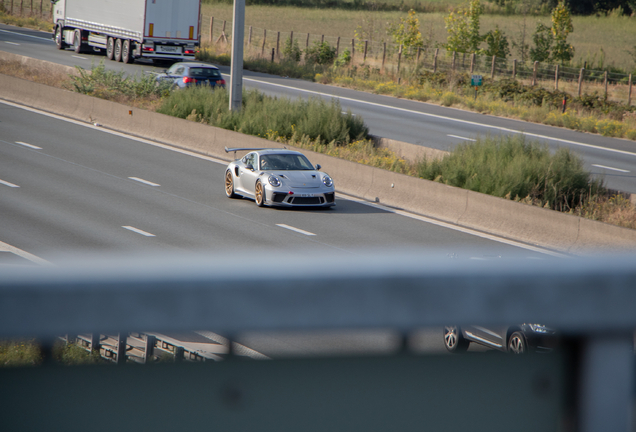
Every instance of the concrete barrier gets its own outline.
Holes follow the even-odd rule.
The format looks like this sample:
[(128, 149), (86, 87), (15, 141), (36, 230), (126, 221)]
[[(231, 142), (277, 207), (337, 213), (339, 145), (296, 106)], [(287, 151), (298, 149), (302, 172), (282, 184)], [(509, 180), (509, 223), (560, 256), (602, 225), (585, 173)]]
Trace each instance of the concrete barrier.
[(376, 136), (371, 136), (377, 148), (384, 148), (390, 150), (403, 159), (412, 162), (418, 162), (425, 158), (426, 160), (440, 159), (449, 154), (449, 152), (441, 150), (413, 144)]
[[(407, 176), (309, 151), (303, 150), (314, 164), (319, 163), (334, 177), (338, 191), (447, 222), (552, 249), (580, 254), (604, 252), (633, 251), (636, 246), (636, 231), (585, 219)], [(263, 139), (131, 107), (7, 76), (0, 75), (0, 98), (126, 133), (187, 149), (224, 160), (231, 160), (234, 155), (225, 153), (224, 147), (282, 147), (282, 145)]]

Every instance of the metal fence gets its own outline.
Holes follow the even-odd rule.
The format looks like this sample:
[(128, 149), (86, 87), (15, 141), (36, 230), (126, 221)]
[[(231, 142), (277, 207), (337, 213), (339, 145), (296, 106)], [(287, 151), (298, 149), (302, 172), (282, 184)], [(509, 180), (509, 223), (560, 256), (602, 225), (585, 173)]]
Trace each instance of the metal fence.
[(266, 254), (128, 258), (87, 260), (79, 258), (48, 268), (2, 268), (0, 275), (0, 337), (36, 337), (47, 341), (61, 334), (122, 333), (122, 329), (183, 330), (207, 329), (229, 336), (248, 331), (311, 331), (323, 329), (391, 329), (405, 336), (421, 327), (476, 324), (485, 326), (527, 322), (548, 323), (562, 333), (562, 349), (547, 355), (508, 356), (479, 353), (453, 356), (415, 355), (406, 345), (388, 355), (303, 358), (243, 362), (230, 355), (225, 361), (183, 363), (179, 365), (0, 368), (0, 410), (4, 430), (37, 430), (136, 429), (194, 429), (304, 431), (440, 431), (627, 431), (633, 429), (634, 371), (633, 331), (636, 326), (636, 255), (535, 260), (498, 257), (486, 262), (471, 260), (471, 250), (444, 255), (421, 251), (375, 250), (346, 255)]
[(53, 5), (50, 0), (0, 0), (0, 3), (6, 12), (12, 15), (27, 18), (31, 17), (49, 20), (52, 18)]

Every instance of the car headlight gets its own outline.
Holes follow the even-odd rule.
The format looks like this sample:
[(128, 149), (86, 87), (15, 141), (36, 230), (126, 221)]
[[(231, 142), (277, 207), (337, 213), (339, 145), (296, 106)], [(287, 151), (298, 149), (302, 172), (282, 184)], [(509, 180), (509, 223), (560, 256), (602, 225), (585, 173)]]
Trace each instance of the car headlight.
[(281, 182), (279, 178), (273, 175), (270, 175), (268, 179), (270, 185), (274, 187), (279, 187), (281, 186)]
[(554, 331), (553, 330), (543, 325), (537, 324), (528, 324), (528, 325), (533, 332), (538, 333), (551, 333)]
[(322, 178), (322, 180), (325, 186), (329, 187), (333, 186), (333, 181), (329, 175), (324, 175)]

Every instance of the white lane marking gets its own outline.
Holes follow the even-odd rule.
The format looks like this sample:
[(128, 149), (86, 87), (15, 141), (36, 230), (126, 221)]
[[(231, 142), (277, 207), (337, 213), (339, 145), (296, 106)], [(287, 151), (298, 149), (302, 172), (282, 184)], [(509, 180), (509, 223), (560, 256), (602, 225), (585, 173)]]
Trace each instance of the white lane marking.
[[(357, 99), (339, 96), (326, 93), (295, 88), (291, 88), (298, 91), (341, 100), (345, 100), (368, 105), (429, 117), (486, 128), (506, 132), (519, 134), (531, 137), (564, 143), (584, 147), (632, 156), (636, 156), (636, 153), (608, 148), (569, 140), (556, 138), (539, 134), (529, 133), (523, 131), (480, 123), (472, 121), (458, 119), (446, 116), (427, 113), (409, 109), (401, 108), (383, 104), (364, 101)], [(251, 78), (243, 78), (244, 81), (249, 81), (256, 82), (277, 87), (290, 88), (289, 86), (271, 83)]]
[(122, 226), (122, 228), (126, 229), (145, 236), (150, 237), (154, 237), (156, 236), (152, 234), (142, 230), (136, 228), (131, 226)]
[(7, 251), (26, 259), (37, 264), (45, 266), (52, 266), (52, 263), (20, 249), (0, 241), (0, 250)]
[[(339, 192), (337, 196), (366, 205), (382, 209), (382, 210), (450, 229), (493, 241), (529, 250), (535, 252), (558, 257), (569, 257), (570, 255), (564, 254), (536, 246), (532, 246), (524, 243), (514, 241), (451, 224), (404, 211), (392, 209), (373, 203)], [(0, 100), (0, 104), (4, 104), (35, 113), (85, 127), (90, 128), (121, 137), (150, 145), (167, 150), (205, 160), (223, 165), (227, 165), (230, 158), (224, 159), (208, 156), (188, 150), (183, 149), (142, 138), (129, 135), (111, 130), (96, 127), (91, 124), (71, 119), (14, 103)]]
[(156, 187), (160, 186), (160, 185), (143, 179), (135, 177), (129, 177), (129, 179), (146, 184), (152, 186)]
[(631, 171), (627, 170), (616, 168), (605, 166), (604, 165), (592, 164), (592, 166), (605, 169), (621, 172), (628, 173)]
[(43, 148), (33, 145), (23, 142), (17, 141), (16, 144), (17, 144), (28, 147), (34, 149), (41, 149)]
[(17, 32), (5, 30), (0, 30), (0, 32), (13, 34), (21, 36), (34, 38), (37, 39), (49, 41), (54, 42), (52, 38), (50, 36), (48, 37), (41, 37), (30, 35), (25, 34)]
[(72, 55), (72, 57), (80, 59), (86, 59), (88, 58), (76, 55)]
[(477, 139), (466, 138), (468, 137), (463, 137), (455, 135), (452, 135), (448, 134), (447, 136), (464, 140), (471, 141), (475, 142), (476, 140)]
[(13, 42), (5, 41), (5, 43), (13, 45), (19, 45), (21, 44)]
[(300, 229), (284, 224), (277, 224), (277, 226), (303, 234), (309, 236), (315, 236), (316, 234)]
[(0, 179), (0, 184), (3, 184), (10, 187), (15, 188), (19, 188), (20, 186), (14, 184), (1, 180)]

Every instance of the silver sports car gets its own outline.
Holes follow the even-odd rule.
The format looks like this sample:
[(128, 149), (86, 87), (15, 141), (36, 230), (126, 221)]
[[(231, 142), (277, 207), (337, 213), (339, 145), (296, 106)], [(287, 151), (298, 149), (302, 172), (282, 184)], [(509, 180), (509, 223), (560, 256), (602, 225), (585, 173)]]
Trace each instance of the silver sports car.
[(265, 149), (233, 148), (229, 150), (226, 146), (225, 152), (249, 151), (246, 155), (230, 163), (227, 168), (225, 175), (225, 187), (226, 195), (231, 198), (241, 196), (254, 199), (258, 206), (268, 205), (273, 206), (296, 207), (329, 207), (335, 205), (335, 193), (334, 182), (328, 174), (320, 172), (320, 165), (312, 166), (308, 159), (300, 152), (284, 149)]

